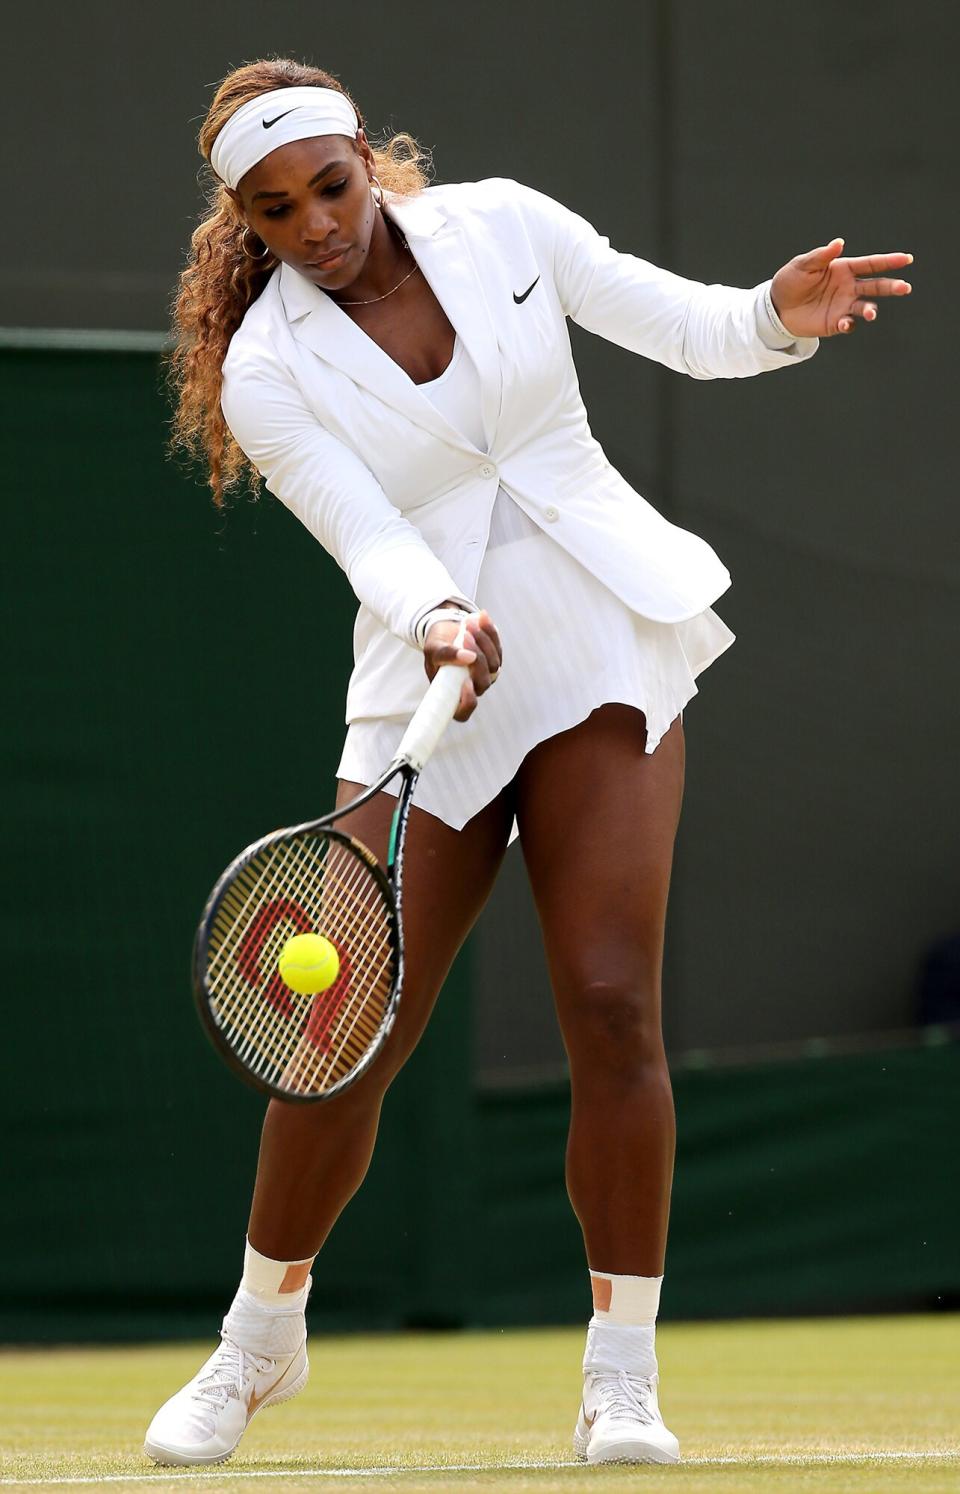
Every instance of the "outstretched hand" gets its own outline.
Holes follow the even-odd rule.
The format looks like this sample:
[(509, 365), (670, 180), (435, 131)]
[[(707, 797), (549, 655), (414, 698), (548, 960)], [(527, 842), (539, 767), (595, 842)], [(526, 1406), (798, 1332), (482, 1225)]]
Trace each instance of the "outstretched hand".
[(904, 252), (867, 255), (859, 257), (841, 257), (844, 240), (838, 237), (826, 245), (795, 257), (778, 271), (772, 281), (771, 296), (778, 315), (788, 331), (799, 337), (827, 337), (852, 331), (858, 319), (871, 322), (876, 320), (878, 312), (876, 301), (879, 297), (908, 295), (912, 289), (910, 283), (898, 278), (889, 278), (887, 272), (900, 269), (914, 261), (912, 254)]

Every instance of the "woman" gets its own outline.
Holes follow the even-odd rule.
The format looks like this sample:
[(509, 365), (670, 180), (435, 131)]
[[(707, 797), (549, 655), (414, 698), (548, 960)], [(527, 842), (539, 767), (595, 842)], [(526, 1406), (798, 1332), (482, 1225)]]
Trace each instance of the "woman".
[[(368, 1168), (385, 1090), (417, 1042), (448, 968), (488, 896), (508, 842), (519, 833), (536, 900), (572, 1079), (567, 1184), (583, 1233), (594, 1298), (575, 1448), (588, 1461), (676, 1462), (679, 1444), (658, 1413), (654, 1332), (662, 1280), (675, 1125), (659, 1020), (664, 921), (684, 774), (683, 706), (696, 693), (695, 676), (734, 641), (711, 607), (730, 577), (707, 544), (661, 518), (611, 467), (588, 429), (567, 339), (566, 317), (692, 377), (741, 377), (806, 359), (825, 337), (876, 318), (876, 298), (910, 290), (884, 273), (910, 262), (906, 253), (842, 260), (842, 240), (797, 257), (753, 291), (698, 285), (615, 250), (581, 218), (539, 193), (506, 179), (428, 189), (409, 136), (372, 150), (354, 104), (330, 75), (289, 61), (265, 61), (237, 69), (219, 87), (199, 139), (218, 180), (177, 300), (177, 439), (206, 458), (216, 499), (253, 468), (343, 567), (360, 601), (337, 804), (347, 803), (389, 758), (425, 684), (445, 662), (469, 665), (456, 720), (421, 779), (407, 846), (404, 997), (391, 1042), (362, 1080), (329, 1105), (267, 1108), (241, 1284), (223, 1323), (221, 1347), (153, 1419), (144, 1448), (159, 1463), (213, 1463), (230, 1455), (255, 1411), (293, 1396), (307, 1381), (304, 1312), (315, 1255)], [(386, 792), (354, 814), (348, 828), (382, 857), (392, 802)], [(466, 613), (466, 648), (452, 642)]]

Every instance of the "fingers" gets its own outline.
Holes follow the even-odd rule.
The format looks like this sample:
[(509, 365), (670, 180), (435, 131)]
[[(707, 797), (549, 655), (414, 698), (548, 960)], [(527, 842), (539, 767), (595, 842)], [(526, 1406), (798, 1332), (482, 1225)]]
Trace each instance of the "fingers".
[(853, 331), (857, 320), (864, 320), (870, 322), (876, 321), (877, 309), (873, 303), (855, 303), (838, 321), (837, 332), (842, 333), (848, 333)]
[(845, 241), (841, 238), (836, 238), (828, 244), (817, 248), (796, 257), (794, 263), (798, 264), (800, 268), (809, 270), (820, 269), (842, 253)]
[[(913, 262), (914, 254), (904, 251), (858, 256), (849, 256), (844, 259), (844, 266), (857, 276), (880, 276), (890, 271), (902, 269)], [(822, 268), (841, 255), (845, 241), (839, 237), (826, 244), (797, 257), (800, 267), (808, 269)], [(895, 282), (902, 285), (907, 282)]]
[(468, 679), (464, 683), (461, 690), (460, 700), (453, 719), (458, 722), (466, 721), (473, 713), (477, 705), (477, 693), (472, 680)]
[(866, 300), (858, 300), (851, 305), (848, 310), (839, 320), (837, 330), (843, 334), (853, 330), (856, 320), (860, 319), (870, 322), (876, 321), (878, 314), (876, 303)]
[(467, 720), (475, 709), (480, 696), (495, 683), (502, 661), (502, 648), (497, 630), (488, 612), (484, 609), (467, 618), (465, 643), (470, 639), (476, 651), (476, 659), (471, 668), (471, 677), (463, 685), (460, 704), (455, 720)]
[(908, 295), (913, 291), (910, 283), (899, 279), (866, 277), (857, 279), (857, 291), (861, 297), (875, 297), (899, 295)]
[(873, 323), (877, 318), (878, 312), (875, 303), (854, 303), (844, 315), (838, 320), (837, 331), (841, 333), (847, 333), (852, 332), (858, 319)]
[(428, 639), (428, 643), (425, 647), (424, 652), (428, 662), (432, 665), (431, 678), (434, 671), (441, 665), (452, 663), (469, 667), (473, 665), (478, 657), (476, 649), (471, 646), (457, 647), (452, 641), (441, 642)]
[(866, 278), (857, 280), (858, 298), (851, 303), (839, 320), (837, 330), (842, 333), (852, 331), (856, 320), (860, 319), (872, 323), (878, 319), (878, 307), (874, 298), (910, 295), (913, 287), (906, 281), (884, 278)]
[[(456, 649), (452, 644), (442, 644), (425, 651), (425, 667), (429, 679), (433, 680), (440, 667), (450, 664), (458, 664), (473, 669), (477, 663), (477, 654), (472, 650)], [(472, 675), (463, 682), (458, 705), (453, 717), (453, 721), (462, 722), (468, 719), (476, 708), (479, 693), (488, 687), (489, 681), (478, 690)]]
[(484, 610), (477, 614), (471, 614), (466, 620), (463, 644), (459, 648), (454, 642), (458, 626), (452, 622), (438, 622), (429, 629), (424, 648), (427, 675), (431, 680), (440, 666), (453, 663), (465, 666), (470, 669), (470, 678), (464, 683), (454, 721), (465, 721), (474, 712), (479, 697), (496, 681), (502, 661), (502, 648), (498, 632), (488, 613)]
[(856, 285), (859, 296), (838, 322), (838, 333), (852, 332), (857, 318), (870, 322), (877, 321), (878, 309), (873, 297), (905, 296), (912, 293), (912, 284), (901, 279), (884, 276), (882, 271), (900, 267), (913, 262), (913, 255), (905, 252), (850, 258), (844, 261), (844, 270), (850, 269), (857, 278)]
[(497, 631), (486, 610), (467, 619), (467, 631), (478, 654), (477, 667), (472, 671), (475, 681), (481, 683), (485, 680), (488, 685), (491, 678), (498, 672), (502, 662), (502, 649)]
[[(904, 296), (912, 294), (912, 285), (905, 280), (875, 275), (857, 277), (856, 286), (858, 297), (839, 320), (837, 331), (847, 333), (853, 330), (857, 318), (872, 323), (878, 319), (878, 307), (874, 298)], [(870, 264), (877, 265), (878, 261), (893, 258), (912, 260), (912, 256), (876, 256), (862, 260), (852, 260), (845, 262), (851, 267)]]
[(888, 271), (900, 269), (913, 262), (914, 254), (906, 252), (896, 252), (847, 258), (845, 262), (856, 276), (881, 275)]

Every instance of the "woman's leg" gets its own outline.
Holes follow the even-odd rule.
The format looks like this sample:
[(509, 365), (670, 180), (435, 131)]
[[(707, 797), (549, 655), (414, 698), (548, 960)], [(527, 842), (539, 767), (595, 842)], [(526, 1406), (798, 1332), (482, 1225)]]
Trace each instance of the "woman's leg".
[(648, 1277), (662, 1275), (675, 1143), (674, 1111), (661, 1031), (661, 980), (666, 906), (684, 783), (683, 725), (677, 719), (650, 756), (645, 753), (646, 729), (642, 712), (624, 704), (607, 704), (571, 730), (540, 743), (526, 758), (516, 780), (518, 826), (541, 926), (560, 1023), (570, 1062), (572, 1111), (567, 1156), (567, 1186), (582, 1228), (590, 1267), (601, 1272)]
[[(416, 806), (411, 810), (405, 853), (403, 915), (405, 977), (397, 1021), (385, 1047), (366, 1074), (342, 1095), (330, 1101), (304, 1106), (271, 1101), (266, 1113), (248, 1234), (255, 1251), (276, 1261), (300, 1261), (316, 1254), (346, 1203), (361, 1184), (372, 1155), (383, 1097), (390, 1083), (420, 1038), (445, 976), (490, 893), (508, 841), (513, 815), (512, 790), (509, 786), (458, 832)], [(337, 824), (368, 846), (381, 862), (385, 860), (389, 825), (396, 803), (396, 797), (384, 792)], [(340, 782), (336, 804), (342, 805), (361, 792), (361, 785)]]
[(624, 704), (606, 704), (573, 729), (538, 744), (525, 760), (517, 778), (517, 814), (571, 1072), (571, 1121), (567, 1154), (567, 1187), (583, 1231), (595, 1297), (583, 1361), (583, 1398), (574, 1437), (575, 1452), (589, 1463), (612, 1461), (675, 1463), (680, 1455), (677, 1439), (663, 1424), (657, 1401), (657, 1364), (654, 1342), (668, 1218), (675, 1135), (673, 1103), (661, 1032), (661, 978), (666, 905), (685, 774), (683, 728), (677, 719), (651, 756), (645, 755), (646, 725), (643, 713)]
[[(372, 1155), (383, 1094), (421, 1035), (446, 972), (490, 891), (506, 847), (513, 815), (510, 785), (458, 833), (417, 807), (411, 810), (405, 853), (403, 924), (406, 975), (396, 1023), (381, 1053), (366, 1074), (340, 1097), (306, 1106), (271, 1101), (265, 1121), (241, 1284), (223, 1324), (221, 1344), (192, 1380), (162, 1406), (148, 1428), (144, 1449), (158, 1463), (196, 1465), (220, 1462), (236, 1448), (251, 1416), (259, 1407), (279, 1403), (298, 1393), (308, 1378), (305, 1312), (311, 1262), (345, 1204), (360, 1185)], [(395, 797), (383, 793), (339, 823), (384, 860)], [(356, 796), (361, 785), (340, 783), (338, 805)]]

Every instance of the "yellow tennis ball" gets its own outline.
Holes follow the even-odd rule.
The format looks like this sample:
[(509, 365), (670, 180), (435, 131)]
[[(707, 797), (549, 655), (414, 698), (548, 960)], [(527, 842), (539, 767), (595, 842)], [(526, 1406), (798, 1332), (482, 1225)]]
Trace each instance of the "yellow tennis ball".
[(334, 983), (339, 972), (340, 963), (338, 954), (333, 944), (322, 935), (307, 933), (293, 936), (287, 940), (281, 951), (278, 962), (279, 973), (287, 986), (299, 995), (314, 995), (326, 990)]

